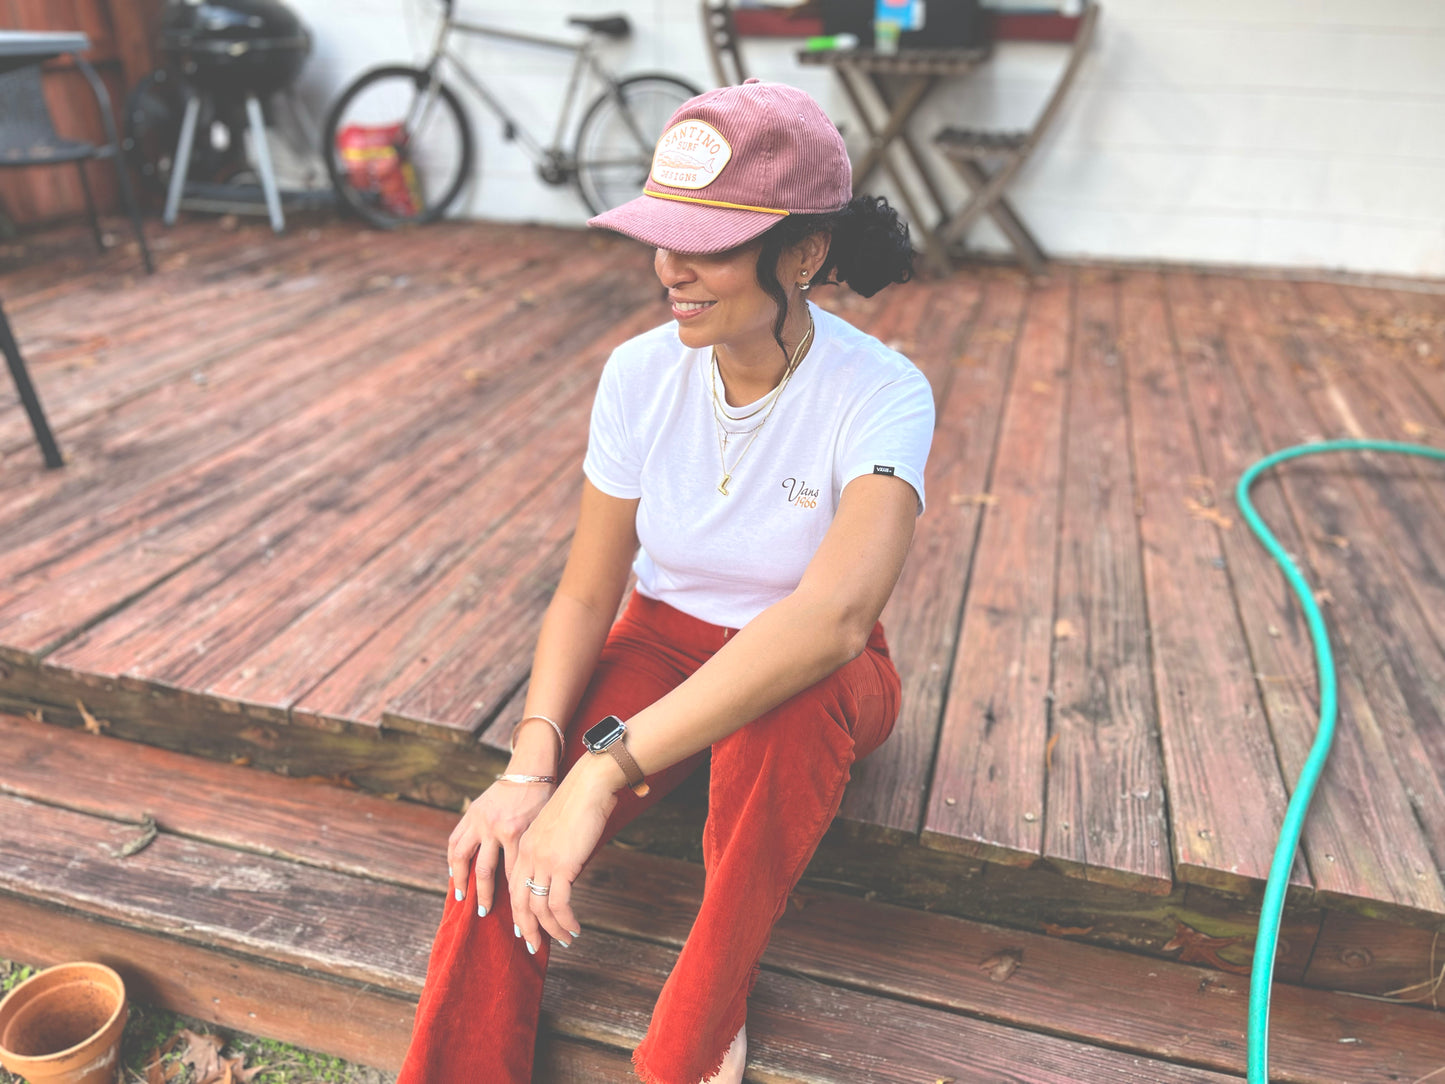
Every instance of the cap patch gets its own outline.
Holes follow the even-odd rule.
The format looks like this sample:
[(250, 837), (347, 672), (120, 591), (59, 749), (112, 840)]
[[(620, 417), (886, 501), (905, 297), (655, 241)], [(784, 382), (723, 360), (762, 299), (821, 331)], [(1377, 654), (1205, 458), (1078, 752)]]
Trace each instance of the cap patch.
[(703, 189), (715, 180), (732, 155), (732, 148), (725, 138), (712, 126), (701, 120), (685, 120), (671, 127), (662, 135), (655, 152), (651, 172), (652, 181), (666, 186), (690, 189)]

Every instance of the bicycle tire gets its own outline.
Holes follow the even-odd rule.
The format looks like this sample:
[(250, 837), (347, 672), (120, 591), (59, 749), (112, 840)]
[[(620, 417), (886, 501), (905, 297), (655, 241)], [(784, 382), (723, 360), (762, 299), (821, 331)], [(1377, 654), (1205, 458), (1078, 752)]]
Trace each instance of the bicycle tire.
[[(393, 229), (432, 222), (442, 217), (453, 204), (473, 172), (476, 154), (469, 116), (452, 90), (425, 70), (409, 66), (391, 65), (369, 70), (348, 85), (328, 112), (323, 135), (327, 173), (342, 205), (375, 227)], [(353, 126), (373, 129), (373, 138), (386, 141), (359, 153), (374, 155), (379, 164), (370, 174), (347, 162), (338, 140)], [(437, 93), (430, 105), (423, 104), (422, 127), (398, 141), (419, 94), (424, 93), (430, 83)], [(434, 111), (440, 108), (440, 128), (429, 128)], [(399, 131), (385, 138), (379, 130), (393, 126)], [(391, 171), (404, 178), (399, 189)]]
[(624, 78), (617, 83), (618, 92), (630, 108), (637, 123), (636, 133), (623, 115), (614, 96), (606, 90), (593, 101), (579, 126), (574, 155), (576, 185), (581, 198), (595, 216), (640, 194), (650, 170), (654, 147), (668, 120), (681, 104), (703, 92), (683, 79), (662, 73), (644, 73)]

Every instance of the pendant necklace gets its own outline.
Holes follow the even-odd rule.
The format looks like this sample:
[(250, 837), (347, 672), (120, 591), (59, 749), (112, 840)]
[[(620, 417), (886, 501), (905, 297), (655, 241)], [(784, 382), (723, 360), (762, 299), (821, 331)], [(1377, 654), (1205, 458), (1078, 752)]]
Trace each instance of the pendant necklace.
[[(772, 393), (754, 410), (748, 414), (737, 417), (727, 415), (717, 391), (716, 378), (718, 367), (715, 347), (713, 353), (713, 400), (714, 416), (718, 434), (719, 456), (723, 476), (717, 487), (719, 493), (725, 496), (730, 495), (727, 487), (733, 475), (774, 410), (814, 334), (814, 326), (810, 315), (810, 327), (794, 352), (782, 379)], [(725, 451), (729, 435), (724, 426), (724, 418), (734, 421), (746, 420), (767, 409), (761, 421), (749, 431), (749, 439), (738, 454), (730, 470), (727, 464)]]

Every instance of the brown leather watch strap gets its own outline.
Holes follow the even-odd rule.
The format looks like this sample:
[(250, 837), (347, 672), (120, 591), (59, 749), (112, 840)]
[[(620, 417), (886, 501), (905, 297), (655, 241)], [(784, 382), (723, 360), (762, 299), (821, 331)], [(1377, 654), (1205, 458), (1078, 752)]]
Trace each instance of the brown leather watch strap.
[(646, 797), (651, 790), (640, 767), (625, 746), (622, 738), (617, 738), (604, 751), (611, 754), (623, 771), (625, 778), (633, 793), (639, 797)]

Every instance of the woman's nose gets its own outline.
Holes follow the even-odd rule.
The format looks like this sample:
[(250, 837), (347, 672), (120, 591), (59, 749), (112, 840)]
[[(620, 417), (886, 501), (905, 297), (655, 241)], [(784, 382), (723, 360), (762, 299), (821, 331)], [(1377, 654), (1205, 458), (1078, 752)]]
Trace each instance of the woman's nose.
[(669, 289), (681, 283), (689, 281), (694, 277), (689, 263), (675, 252), (658, 248), (655, 257), (655, 271), (662, 284)]

